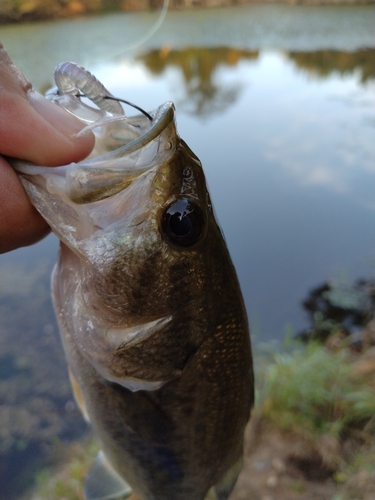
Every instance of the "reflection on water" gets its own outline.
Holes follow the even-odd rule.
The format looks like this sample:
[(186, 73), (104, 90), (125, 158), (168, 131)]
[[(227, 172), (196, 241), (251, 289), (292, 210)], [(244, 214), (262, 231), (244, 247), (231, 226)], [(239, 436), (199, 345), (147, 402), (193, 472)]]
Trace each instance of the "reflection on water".
[[(161, 76), (171, 67), (180, 69), (184, 86), (178, 91), (183, 95), (175, 100), (179, 110), (201, 116), (210, 115), (214, 113), (222, 113), (239, 98), (242, 86), (239, 82), (229, 82), (220, 77), (220, 69), (237, 67), (242, 62), (248, 60), (256, 61), (259, 57), (259, 51), (241, 50), (235, 48), (225, 47), (208, 48), (204, 47), (192, 47), (179, 50), (173, 49), (169, 45), (156, 50), (152, 50), (136, 58), (137, 61), (141, 61), (152, 74)], [(293, 51), (285, 52), (286, 56), (294, 62), (299, 69), (322, 78), (326, 78), (334, 72), (344, 76), (359, 73), (361, 84), (375, 79), (375, 49), (366, 49), (352, 52), (333, 50), (323, 50), (307, 52), (297, 52)]]
[(174, 50), (170, 47), (165, 47), (158, 50), (154, 50), (136, 58), (144, 63), (149, 71), (156, 75), (162, 75), (169, 66), (176, 67), (182, 72), (184, 82), (183, 97), (177, 100), (178, 108), (191, 114), (202, 115), (210, 115), (214, 113), (221, 113), (238, 99), (241, 88), (240, 84), (220, 82), (217, 73), (219, 68), (237, 66), (241, 60), (258, 59), (258, 51), (241, 50), (228, 47), (204, 48), (191, 47), (180, 50)]
[(353, 52), (348, 52), (333, 50), (322, 50), (310, 52), (296, 52), (292, 51), (288, 53), (288, 57), (294, 61), (299, 68), (324, 78), (334, 72), (338, 72), (342, 75), (348, 75), (358, 72), (362, 83), (375, 79), (375, 49), (366, 49)]
[[(362, 343), (366, 343), (365, 336), (365, 327), (373, 320), (375, 307), (375, 280), (366, 281), (361, 279), (354, 283), (349, 282), (347, 278), (340, 281), (329, 280), (331, 281), (322, 284), (310, 291), (309, 296), (304, 300), (303, 305), (310, 317), (311, 326), (298, 334), (299, 338), (306, 341), (311, 340), (318, 340), (325, 343), (333, 332), (341, 338), (351, 336), (352, 347), (359, 349)], [(368, 344), (373, 345), (373, 340)]]
[[(116, 62), (99, 63), (106, 52), (110, 53), (124, 30), (117, 15), (72, 22), (16, 27), (4, 30), (2, 37), (15, 61), (39, 87), (51, 80), (54, 65), (67, 58), (85, 64), (84, 57), (95, 59), (90, 68), (112, 92), (150, 110), (167, 100), (176, 101), (178, 126), (182, 137), (202, 160), (214, 203), (240, 279), (253, 333), (260, 333), (260, 340), (282, 337), (286, 323), (292, 324), (297, 332), (308, 325), (300, 300), (320, 283), (345, 268), (353, 279), (368, 274), (367, 260), (374, 253), (375, 209), (373, 192), (375, 165), (373, 92), (375, 76), (375, 45), (367, 42), (373, 38), (373, 24), (368, 28), (366, 9), (292, 9), (268, 6), (267, 9), (225, 9), (212, 12), (173, 13), (155, 39), (138, 54), (131, 54)], [(54, 437), (68, 439), (85, 428), (71, 398), (63, 354), (49, 297), (49, 277), (57, 246), (49, 238), (35, 246), (0, 256), (0, 492), (0, 499), (12, 500), (22, 487), (23, 471), (30, 471), (30, 464), (50, 450)], [(132, 15), (128, 33), (134, 38), (147, 22), (148, 17)], [(352, 30), (347, 37), (342, 28), (347, 24)], [(314, 13), (311, 32), (309, 13)], [(194, 34), (185, 31), (191, 24)]]

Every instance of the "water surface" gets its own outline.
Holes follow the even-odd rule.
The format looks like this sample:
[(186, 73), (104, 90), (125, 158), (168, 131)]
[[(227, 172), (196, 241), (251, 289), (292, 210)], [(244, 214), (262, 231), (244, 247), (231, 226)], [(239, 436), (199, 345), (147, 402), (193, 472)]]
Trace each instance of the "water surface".
[[(223, 9), (169, 12), (161, 30), (144, 44), (131, 49), (156, 20), (157, 13), (115, 14), (78, 20), (0, 27), (1, 38), (16, 63), (41, 92), (52, 84), (53, 66), (64, 60), (72, 60), (87, 66), (114, 94), (152, 110), (168, 99), (176, 102), (178, 130), (183, 138), (203, 162), (213, 201), (240, 279), (255, 342), (283, 338), (287, 324), (296, 332), (308, 325), (301, 303), (311, 289), (328, 279), (347, 275), (351, 279), (373, 275), (375, 220), (374, 186), (375, 158), (375, 44), (373, 7), (324, 7), (250, 6)], [(19, 463), (24, 463), (27, 471), (31, 453), (42, 458), (50, 448), (53, 435), (67, 440), (82, 431), (81, 420), (70, 395), (63, 358), (49, 297), (49, 275), (55, 258), (57, 242), (52, 236), (37, 245), (0, 256), (0, 421), (0, 452), (5, 457), (0, 466), (0, 498), (14, 498), (20, 485)]]

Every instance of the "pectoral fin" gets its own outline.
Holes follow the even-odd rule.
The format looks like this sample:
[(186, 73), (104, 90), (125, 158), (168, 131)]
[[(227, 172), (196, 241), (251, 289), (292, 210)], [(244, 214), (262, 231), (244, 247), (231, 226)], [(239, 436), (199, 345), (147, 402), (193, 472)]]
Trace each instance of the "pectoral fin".
[(105, 455), (101, 452), (99, 452), (94, 464), (87, 477), (84, 487), (84, 500), (106, 500), (115, 499), (121, 496), (129, 496), (132, 492), (131, 487), (117, 473), (111, 466), (106, 459)]

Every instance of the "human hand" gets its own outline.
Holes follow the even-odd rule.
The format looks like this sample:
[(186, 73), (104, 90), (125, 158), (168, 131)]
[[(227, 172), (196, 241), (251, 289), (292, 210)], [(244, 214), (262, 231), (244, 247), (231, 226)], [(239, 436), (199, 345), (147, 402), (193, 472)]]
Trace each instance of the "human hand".
[(35, 91), (32, 86), (14, 65), (0, 42), (0, 253), (35, 243), (47, 235), (50, 230), (48, 225), (31, 204), (16, 174), (4, 156), (13, 157), (46, 166), (55, 166), (80, 161), (89, 154), (94, 145), (94, 135), (90, 132), (77, 137), (78, 132), (85, 126), (82, 122)]

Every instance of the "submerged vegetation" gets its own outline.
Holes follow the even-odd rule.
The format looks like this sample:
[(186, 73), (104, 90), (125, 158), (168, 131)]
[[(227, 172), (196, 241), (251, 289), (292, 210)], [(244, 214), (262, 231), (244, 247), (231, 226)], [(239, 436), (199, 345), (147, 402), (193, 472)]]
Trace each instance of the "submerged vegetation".
[(79, 500), (83, 500), (82, 485), (96, 454), (98, 450), (96, 443), (92, 440), (88, 440), (84, 443), (75, 443), (67, 448), (62, 450), (63, 459), (66, 461), (66, 465), (61, 466), (57, 472), (46, 468), (38, 472), (36, 476), (36, 488), (34, 493), (29, 498), (33, 500), (54, 499)]
[(72, 440), (81, 436), (86, 427), (72, 399), (61, 342), (58, 333), (50, 296), (50, 276), (52, 264), (47, 261), (41, 261), (34, 267), (9, 264), (0, 268), (0, 464), (0, 499), (13, 499), (13, 493), (19, 493), (29, 484), (36, 470), (47, 457), (51, 456), (57, 440)]

